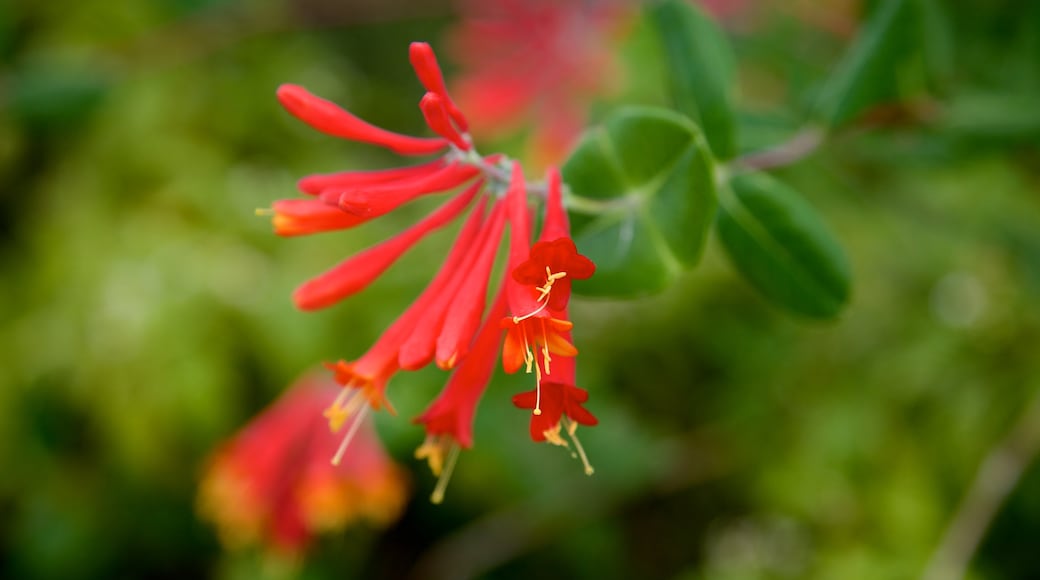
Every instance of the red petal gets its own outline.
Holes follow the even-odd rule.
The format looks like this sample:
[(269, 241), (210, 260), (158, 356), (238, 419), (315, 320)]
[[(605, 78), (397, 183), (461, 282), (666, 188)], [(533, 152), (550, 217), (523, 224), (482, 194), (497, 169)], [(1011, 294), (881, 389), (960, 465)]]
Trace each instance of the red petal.
[(419, 165), (379, 170), (365, 171), (349, 171), (326, 174), (317, 174), (304, 177), (298, 183), (298, 187), (304, 194), (317, 195), (327, 189), (334, 188), (341, 189), (380, 184), (386, 184), (403, 180), (409, 180), (426, 176), (445, 166), (443, 159), (438, 159), (433, 161)]
[(436, 172), (419, 179), (394, 183), (362, 189), (355, 189), (339, 192), (330, 189), (320, 195), (324, 201), (334, 196), (339, 207), (348, 212), (370, 219), (386, 214), (403, 204), (425, 195), (442, 192), (455, 188), (479, 174), (479, 170), (473, 166), (453, 163)]
[(443, 99), (445, 108), (455, 123), (463, 132), (468, 131), (468, 124), (465, 118), (448, 94), (440, 68), (435, 55), (429, 44), (422, 42), (414, 42), (410, 45), (409, 52), (410, 61), (420, 81), (427, 90), (433, 92)]
[(429, 305), (418, 319), (409, 336), (401, 347), (400, 359), (402, 368), (414, 370), (425, 366), (433, 360), (441, 331), (452, 301), (467, 278), (481, 251), (492, 237), (501, 235), (499, 230), (495, 235), (495, 224), (502, 221), (503, 207), (499, 202), (485, 221), (481, 220), (483, 208), (474, 212), (466, 226), (479, 226), (480, 230), (463, 245), (456, 244), (452, 250), (463, 252), (459, 260), (447, 274), (443, 289)]
[(273, 205), (274, 215), (272, 221), (276, 234), (283, 236), (296, 236), (350, 228), (363, 223), (365, 219), (336, 208), (327, 205), (319, 200), (311, 199), (290, 199), (276, 201)]
[(365, 122), (331, 102), (320, 98), (310, 93), (305, 89), (296, 85), (287, 84), (279, 87), (276, 95), (287, 111), (314, 128), (327, 134), (355, 141), (373, 144), (384, 147), (403, 155), (420, 155), (438, 152), (448, 146), (448, 142), (441, 138), (421, 138), (404, 135), (385, 130)]
[(305, 310), (311, 310), (328, 306), (363, 289), (390, 266), (405, 252), (426, 235), (450, 222), (467, 206), (483, 184), (477, 183), (448, 202), (418, 223), (400, 234), (349, 258), (332, 269), (309, 281), (296, 290), (294, 298), (298, 307)]
[(420, 108), (429, 127), (436, 133), (449, 140), (464, 151), (470, 150), (472, 146), (462, 136), (452, 123), (442, 98), (435, 93), (429, 92), (420, 100)]
[(436, 363), (443, 369), (450, 369), (465, 356), (484, 310), (489, 280), (504, 227), (504, 212), (498, 211), (491, 231), (474, 263), (468, 267), (467, 275), (448, 307), (445, 321), (436, 345)]

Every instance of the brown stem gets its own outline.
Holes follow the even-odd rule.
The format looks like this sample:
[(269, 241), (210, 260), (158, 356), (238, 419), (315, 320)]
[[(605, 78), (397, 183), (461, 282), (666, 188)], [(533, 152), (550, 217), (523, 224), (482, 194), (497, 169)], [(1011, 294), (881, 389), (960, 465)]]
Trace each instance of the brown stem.
[(761, 151), (747, 154), (736, 159), (733, 164), (739, 170), (755, 170), (760, 171), (790, 165), (812, 154), (822, 143), (826, 134), (822, 128), (815, 126), (809, 126), (799, 131), (787, 141), (775, 147)]

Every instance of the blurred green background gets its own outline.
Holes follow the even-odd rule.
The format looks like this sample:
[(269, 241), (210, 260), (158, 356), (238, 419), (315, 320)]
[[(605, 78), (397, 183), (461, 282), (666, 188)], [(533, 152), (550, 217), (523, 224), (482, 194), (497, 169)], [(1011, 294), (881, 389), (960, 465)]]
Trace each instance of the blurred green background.
[[(523, 578), (920, 578), (939, 548), (981, 534), (969, 578), (1040, 578), (1040, 468), (1033, 459), (1040, 445), (1040, 355), (1040, 31), (1040, 4), (1026, 0), (944, 2), (953, 65), (943, 87), (908, 98), (834, 135), (816, 155), (778, 172), (818, 208), (846, 247), (854, 273), (854, 300), (841, 317), (827, 324), (803, 321), (769, 306), (735, 274), (713, 240), (702, 265), (661, 296), (626, 302), (574, 301), (580, 376), (601, 426), (581, 432), (597, 473), (589, 479), (564, 451), (528, 441), (527, 415), (511, 406), (510, 395), (529, 388), (526, 378), (496, 375), (477, 417), (475, 449), (463, 455), (443, 506), (426, 501), (434, 479), (411, 455), (424, 433), (407, 420), (421, 412), (446, 379), (436, 368), (396, 377), (388, 392), (401, 416), (378, 416), (378, 426), (394, 456), (412, 471), (415, 494), (402, 520), (384, 532), (362, 527), (321, 539), (299, 572), (306, 577)], [(407, 63), (407, 42), (428, 39), (436, 48), (460, 16), (449, 2), (132, 0), (36, 3), (8, 0), (0, 4), (0, 572), (2, 578), (252, 577), (276, 573), (258, 550), (225, 554), (210, 526), (196, 519), (193, 494), (206, 456), (316, 362), (360, 355), (422, 287), (451, 238), (447, 231), (414, 251), (363, 295), (321, 313), (298, 313), (288, 297), (299, 282), (419, 218), (430, 204), (416, 204), (356, 231), (278, 240), (253, 210), (294, 194), (296, 178), (308, 173), (395, 165), (388, 153), (319, 135), (283, 113), (273, 96), (278, 83), (297, 82), (379, 125), (414, 134), (424, 130), (415, 106), (422, 92)], [(738, 54), (742, 135), (750, 149), (769, 146), (794, 133), (869, 4), (734, 2), (724, 21)], [(622, 92), (589, 106), (593, 120), (621, 102), (665, 103), (666, 96), (655, 46), (638, 20), (619, 50), (627, 67)], [(516, 136), (500, 145), (509, 154), (523, 153)], [(983, 506), (961, 503), (972, 488)], [(991, 479), (972, 487), (981, 465)]]

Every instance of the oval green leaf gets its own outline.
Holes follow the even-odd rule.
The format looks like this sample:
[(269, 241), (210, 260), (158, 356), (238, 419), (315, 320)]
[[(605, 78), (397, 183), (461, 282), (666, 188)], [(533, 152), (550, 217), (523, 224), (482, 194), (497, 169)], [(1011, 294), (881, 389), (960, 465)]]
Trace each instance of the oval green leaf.
[(793, 190), (782, 183), (763, 174), (746, 174), (731, 178), (729, 191), (720, 192), (720, 202), (716, 225), (719, 238), (735, 266), (753, 286), (774, 303), (800, 314), (817, 318), (829, 318), (837, 315), (850, 298), (850, 272), (843, 250), (812, 206)]
[(713, 158), (701, 131), (685, 117), (663, 109), (634, 107), (619, 109), (601, 125), (587, 131), (561, 170), (569, 190), (568, 197), (576, 243), (580, 251), (597, 264), (596, 275), (587, 280), (573, 282), (575, 291), (590, 296), (628, 297), (653, 293), (664, 289), (684, 267), (692, 267), (699, 259), (716, 207)]
[(735, 61), (731, 47), (720, 28), (691, 1), (668, 0), (648, 5), (648, 14), (656, 29), (663, 45), (675, 108), (701, 125), (716, 157), (727, 160), (737, 153), (736, 126), (732, 101)]
[(917, 54), (914, 44), (915, 23), (918, 14), (914, 0), (883, 0), (871, 15), (823, 88), (819, 98), (819, 113), (825, 122), (832, 126), (842, 125), (870, 106), (895, 99), (898, 95), (902, 76), (899, 72), (915, 59), (910, 57)]

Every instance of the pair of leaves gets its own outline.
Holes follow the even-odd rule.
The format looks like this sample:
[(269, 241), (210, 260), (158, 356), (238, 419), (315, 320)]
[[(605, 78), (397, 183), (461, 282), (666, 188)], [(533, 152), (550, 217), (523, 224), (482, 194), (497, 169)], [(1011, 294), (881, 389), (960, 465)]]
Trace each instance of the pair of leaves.
[(743, 175), (732, 178), (717, 193), (715, 164), (701, 131), (691, 121), (670, 111), (645, 108), (622, 109), (601, 125), (587, 132), (563, 168), (563, 176), (570, 189), (568, 198), (578, 247), (597, 264), (597, 274), (589, 280), (575, 281), (574, 290), (590, 296), (629, 297), (661, 291), (682, 271), (697, 264), (710, 226), (716, 224), (718, 236), (738, 270), (766, 297), (791, 310), (812, 317), (836, 316), (849, 297), (849, 271), (840, 247), (810, 205), (788, 187), (764, 175)]
[(734, 68), (732, 52), (722, 31), (690, 2), (667, 0), (650, 5), (646, 14), (656, 28), (664, 50), (676, 110), (684, 115), (660, 109), (636, 108), (623, 109), (586, 133), (563, 168), (578, 248), (597, 264), (597, 276), (574, 284), (576, 292), (593, 296), (628, 297), (660, 291), (699, 260), (709, 230), (714, 223), (720, 240), (737, 269), (767, 298), (797, 313), (815, 317), (836, 316), (849, 297), (849, 273), (841, 248), (808, 203), (781, 183), (764, 176), (741, 175), (718, 187), (716, 160), (732, 158), (738, 150), (732, 94)]

